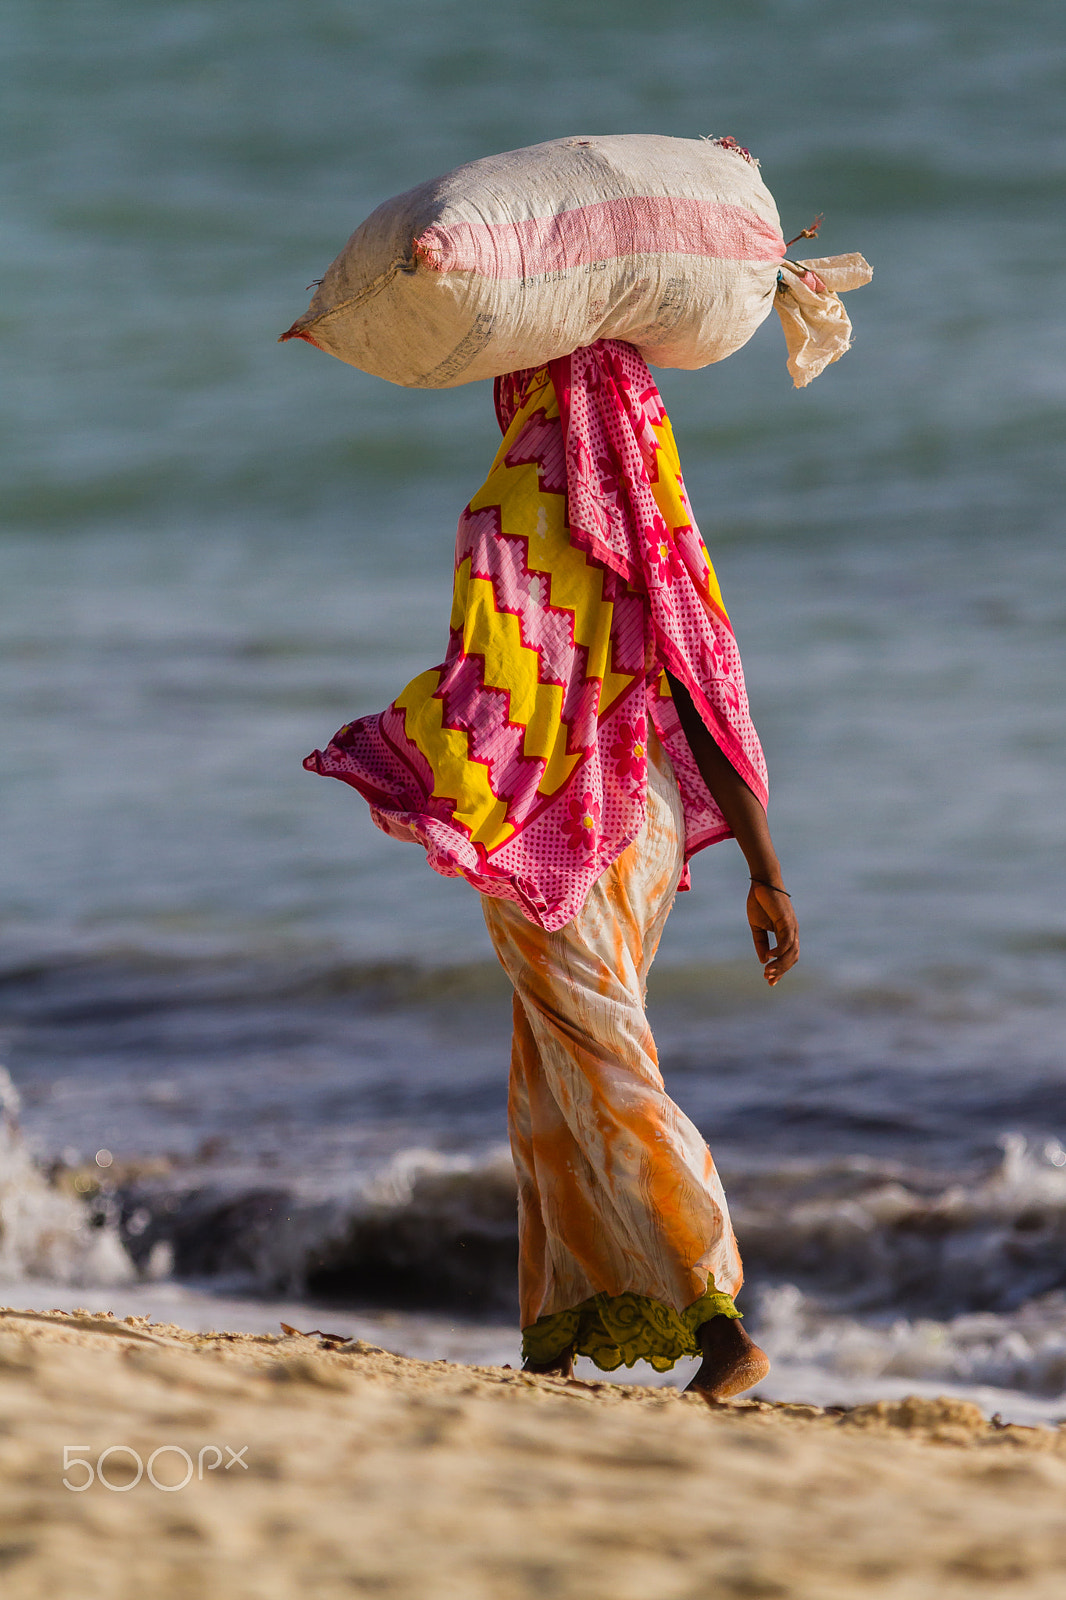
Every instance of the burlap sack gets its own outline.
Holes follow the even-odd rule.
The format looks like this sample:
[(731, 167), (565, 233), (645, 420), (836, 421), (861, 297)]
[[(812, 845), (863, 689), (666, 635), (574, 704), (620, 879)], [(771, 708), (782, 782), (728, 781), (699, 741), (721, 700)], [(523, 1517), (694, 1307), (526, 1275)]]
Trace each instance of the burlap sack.
[(732, 141), (634, 135), (563, 139), (475, 161), (384, 203), (359, 227), (328, 270), (308, 310), (281, 338), (301, 337), (355, 366), (404, 386), (444, 388), (534, 366), (602, 338), (627, 340), (658, 367), (696, 368), (724, 358), (747, 341), (772, 308), (785, 249), (776, 206), (753, 160)]

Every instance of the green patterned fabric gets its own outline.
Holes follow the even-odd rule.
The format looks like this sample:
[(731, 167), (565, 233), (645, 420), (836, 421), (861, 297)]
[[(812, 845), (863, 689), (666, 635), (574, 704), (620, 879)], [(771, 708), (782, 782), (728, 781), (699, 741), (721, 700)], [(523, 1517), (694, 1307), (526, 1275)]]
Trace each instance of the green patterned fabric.
[(656, 1371), (668, 1371), (682, 1357), (701, 1355), (696, 1329), (717, 1314), (740, 1318), (731, 1296), (715, 1291), (710, 1283), (706, 1293), (680, 1312), (648, 1296), (628, 1292), (615, 1296), (599, 1294), (571, 1309), (545, 1316), (523, 1330), (523, 1358), (539, 1365), (549, 1363), (573, 1345), (575, 1354), (589, 1356), (599, 1369), (611, 1372), (621, 1365), (631, 1367), (639, 1360), (647, 1360)]

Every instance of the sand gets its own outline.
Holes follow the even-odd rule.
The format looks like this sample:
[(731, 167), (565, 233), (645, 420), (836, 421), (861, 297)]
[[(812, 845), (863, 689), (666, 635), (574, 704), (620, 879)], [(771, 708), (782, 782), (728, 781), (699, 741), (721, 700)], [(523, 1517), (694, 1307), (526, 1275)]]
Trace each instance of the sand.
[(1066, 1575), (1066, 1429), (1001, 1428), (965, 1401), (919, 1399), (839, 1410), (738, 1400), (712, 1410), (696, 1397), (610, 1382), (591, 1385), (401, 1357), (355, 1340), (344, 1345), (315, 1334), (193, 1334), (173, 1325), (73, 1311), (0, 1311), (0, 1591), (6, 1600), (203, 1597), (372, 1596), (408, 1600), (695, 1600), (699, 1597), (945, 1597), (1062, 1595)]

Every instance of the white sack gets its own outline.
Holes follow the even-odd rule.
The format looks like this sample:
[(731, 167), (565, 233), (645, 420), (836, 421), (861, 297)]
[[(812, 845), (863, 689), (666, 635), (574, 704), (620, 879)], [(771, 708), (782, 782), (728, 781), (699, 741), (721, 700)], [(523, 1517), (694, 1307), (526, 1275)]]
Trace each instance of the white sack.
[(747, 341), (772, 308), (785, 249), (776, 206), (752, 159), (732, 142), (633, 135), (563, 139), (475, 161), (384, 203), (358, 228), (327, 272), (306, 313), (282, 337), (302, 337), (362, 370), (406, 386), (445, 388), (540, 364), (604, 337), (633, 343), (648, 362), (663, 367), (697, 368), (724, 358)]

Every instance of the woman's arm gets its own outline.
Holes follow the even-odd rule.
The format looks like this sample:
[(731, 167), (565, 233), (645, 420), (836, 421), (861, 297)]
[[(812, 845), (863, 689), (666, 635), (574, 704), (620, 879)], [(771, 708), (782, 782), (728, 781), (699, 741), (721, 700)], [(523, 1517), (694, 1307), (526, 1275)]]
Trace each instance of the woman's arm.
[[(683, 730), (703, 780), (733, 832), (748, 865), (752, 881), (746, 907), (758, 959), (763, 963), (765, 976), (771, 987), (796, 963), (799, 953), (798, 928), (791, 901), (782, 888), (781, 870), (762, 805), (731, 764), (705, 726), (686, 689), (668, 673), (671, 690)], [(770, 948), (769, 933), (774, 933), (776, 947)]]

